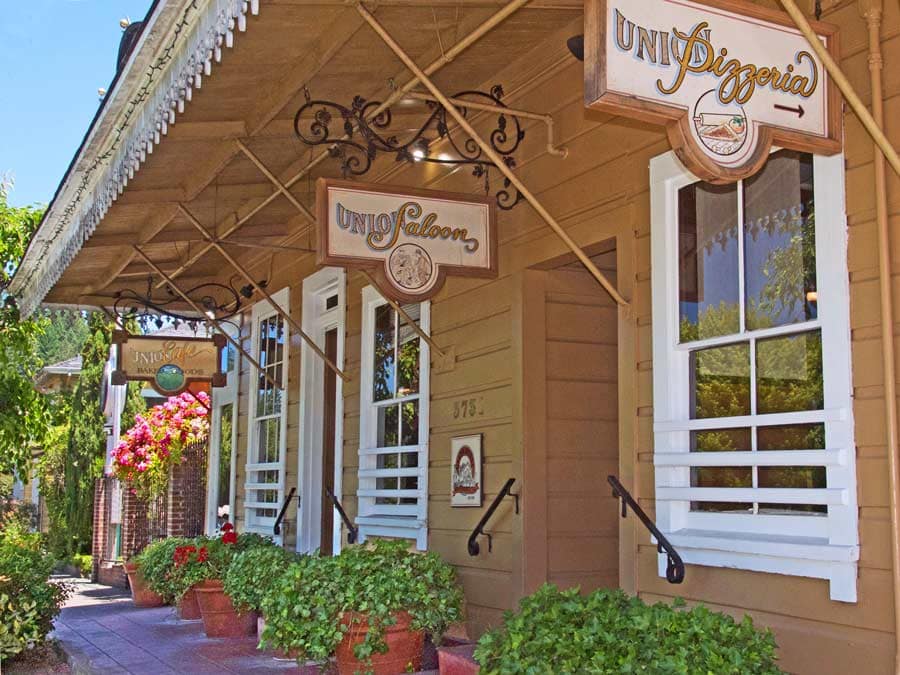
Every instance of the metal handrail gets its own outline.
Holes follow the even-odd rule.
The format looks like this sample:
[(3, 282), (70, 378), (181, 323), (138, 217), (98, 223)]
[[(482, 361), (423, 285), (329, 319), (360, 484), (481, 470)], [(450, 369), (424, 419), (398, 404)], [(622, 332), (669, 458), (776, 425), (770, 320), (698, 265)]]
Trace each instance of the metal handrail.
[(642, 508), (615, 476), (609, 475), (607, 480), (613, 489), (613, 496), (621, 500), (621, 514), (623, 518), (627, 516), (627, 507), (631, 506), (633, 512), (657, 540), (657, 549), (659, 553), (665, 552), (667, 557), (666, 577), (668, 582), (674, 584), (681, 584), (685, 577), (685, 566), (682, 559), (673, 546), (660, 531)]
[(469, 555), (474, 557), (480, 554), (480, 546), (477, 540), (478, 535), (482, 535), (488, 537), (489, 548), (489, 552), (492, 551), (492, 534), (484, 532), (483, 528), (494, 513), (503, 499), (508, 495), (515, 498), (515, 512), (519, 514), (519, 495), (510, 492), (511, 488), (515, 481), (515, 478), (509, 478), (491, 504), (468, 539), (467, 548)]
[(325, 487), (326, 494), (331, 499), (343, 522), (348, 530), (347, 540), (350, 545), (356, 543), (358, 536), (358, 529), (352, 523), (343, 508), (340, 502), (329, 487)]
[(281, 533), (281, 525), (286, 513), (288, 506), (296, 492), (297, 487), (292, 487), (283, 504), (273, 526), (273, 534), (278, 537)]

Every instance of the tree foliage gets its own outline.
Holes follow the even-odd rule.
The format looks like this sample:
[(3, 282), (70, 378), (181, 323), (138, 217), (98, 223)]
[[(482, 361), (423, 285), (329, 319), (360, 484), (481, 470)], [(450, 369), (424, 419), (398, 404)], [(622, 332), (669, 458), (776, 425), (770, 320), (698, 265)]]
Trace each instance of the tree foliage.
[(22, 321), (15, 303), (5, 290), (23, 255), (29, 238), (36, 228), (42, 214), (42, 209), (30, 207), (12, 207), (7, 202), (8, 183), (0, 182), (0, 305), (0, 403), (0, 473), (27, 472), (33, 446), (41, 441), (47, 425), (47, 410), (45, 400), (33, 387), (33, 378), (42, 365), (37, 353), (38, 341), (44, 330), (46, 321), (40, 318)]

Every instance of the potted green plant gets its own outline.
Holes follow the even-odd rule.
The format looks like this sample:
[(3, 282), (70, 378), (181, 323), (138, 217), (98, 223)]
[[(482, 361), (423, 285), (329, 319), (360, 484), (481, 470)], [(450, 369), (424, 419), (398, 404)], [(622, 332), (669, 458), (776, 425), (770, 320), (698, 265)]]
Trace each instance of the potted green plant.
[(166, 604), (165, 598), (151, 589), (140, 565), (135, 558), (124, 563), (124, 568), (127, 578), (134, 605), (139, 608), (150, 608), (162, 606)]
[(406, 541), (377, 541), (370, 545), (347, 548), (337, 557), (305, 556), (290, 566), (263, 598), (262, 610), (267, 619), (262, 645), (276, 647), (301, 659), (311, 659), (324, 664), (334, 655), (340, 673), (370, 672), (379, 675), (389, 675), (421, 669), (424, 636), (427, 632), (436, 643), (450, 624), (461, 620), (463, 595), (457, 583), (454, 570), (434, 553), (422, 554), (411, 552)]
[(188, 620), (200, 618), (199, 607), (193, 592), (181, 592), (181, 587), (173, 578), (175, 552), (178, 547), (192, 544), (192, 540), (179, 537), (172, 537), (152, 542), (126, 565), (126, 573), (130, 564), (138, 569), (149, 591), (159, 595), (166, 604), (176, 602), (180, 618)]
[(270, 593), (291, 563), (297, 560), (298, 556), (278, 546), (254, 545), (237, 553), (223, 575), (223, 589), (240, 611), (256, 611), (260, 616), (258, 623), (258, 634), (262, 634), (264, 626), (264, 618), (261, 614), (263, 598)]
[(776, 665), (776, 644), (769, 630), (758, 631), (749, 616), (738, 622), (728, 615), (699, 606), (687, 609), (683, 601), (650, 605), (619, 590), (601, 589), (583, 597), (577, 588), (561, 591), (551, 585), (546, 585), (521, 601), (518, 613), (508, 612), (501, 627), (486, 633), (481, 637), (468, 670), (461, 668), (459, 662), (448, 664), (441, 652), (441, 673), (495, 675), (503, 673), (542, 673), (551, 672), (566, 673), (713, 673), (727, 675), (775, 675), (782, 672)]
[(238, 553), (255, 548), (274, 547), (272, 540), (253, 534), (237, 535), (232, 525), (227, 523), (220, 538), (200, 537), (188, 545), (176, 548), (174, 555), (174, 564), (171, 577), (182, 594), (192, 589), (196, 594), (206, 633), (209, 637), (237, 637), (253, 635), (256, 631), (257, 613), (253, 610), (244, 610), (236, 606), (223, 588), (223, 579), (233, 559)]

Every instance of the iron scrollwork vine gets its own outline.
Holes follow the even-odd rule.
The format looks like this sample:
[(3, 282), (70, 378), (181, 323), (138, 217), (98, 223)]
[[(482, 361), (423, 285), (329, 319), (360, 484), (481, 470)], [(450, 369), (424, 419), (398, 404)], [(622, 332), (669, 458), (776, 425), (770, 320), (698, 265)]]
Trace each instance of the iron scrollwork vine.
[[(295, 133), (302, 142), (310, 146), (328, 145), (330, 156), (340, 160), (343, 178), (367, 174), (379, 152), (394, 154), (397, 161), (418, 161), (447, 165), (470, 165), (475, 177), (483, 180), (485, 192), (489, 192), (489, 169), (496, 166), (476, 142), (457, 126), (448, 122), (448, 110), (436, 102), (424, 101), (431, 112), (415, 133), (404, 139), (389, 133), (393, 117), (390, 108), (378, 111), (382, 103), (355, 95), (349, 108), (332, 101), (312, 99), (306, 91), (306, 102), (297, 112), (294, 119)], [(488, 136), (490, 145), (510, 168), (517, 166), (514, 154), (525, 137), (525, 132), (518, 118), (506, 112), (497, 112), (496, 124)], [(453, 99), (466, 99), (503, 108), (503, 89), (498, 83), (488, 93), (474, 90), (462, 91), (454, 95)], [(496, 193), (498, 206), (507, 211), (524, 198), (505, 177), (502, 186)], [(447, 140), (455, 156), (431, 156), (428, 151), (432, 142)], [(342, 136), (337, 135), (331, 127), (339, 123)], [(461, 115), (468, 117), (468, 109), (460, 106)]]
[[(126, 289), (116, 292), (113, 307), (114, 312), (124, 319), (136, 319), (143, 329), (162, 328), (165, 324), (163, 317), (168, 317), (176, 326), (183, 323), (195, 328), (203, 322), (203, 318), (174, 311), (171, 306), (182, 299), (169, 285), (164, 287), (164, 295), (154, 297), (154, 279), (148, 276), (146, 292), (142, 293), (132, 289)], [(213, 282), (204, 283), (184, 290), (185, 294), (206, 312), (207, 316), (219, 322), (225, 321), (236, 315), (242, 308), (244, 299), (252, 298), (253, 290), (250, 285), (238, 289), (234, 287), (234, 282), (237, 277), (233, 277), (227, 285)]]

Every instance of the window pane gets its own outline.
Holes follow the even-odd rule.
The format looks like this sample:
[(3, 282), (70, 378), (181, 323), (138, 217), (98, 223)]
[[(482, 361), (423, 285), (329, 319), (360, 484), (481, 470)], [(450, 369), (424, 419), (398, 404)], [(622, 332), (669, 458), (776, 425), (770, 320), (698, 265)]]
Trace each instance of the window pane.
[[(772, 488), (795, 488), (806, 489), (826, 487), (826, 471), (824, 467), (758, 467), (758, 473), (759, 487)], [(791, 514), (802, 513), (823, 514), (827, 513), (827, 505), (795, 504), (775, 504), (759, 503), (759, 513), (775, 514), (782, 513)]]
[(419, 443), (419, 416), (418, 411), (419, 403), (418, 399), (402, 403), (402, 414), (401, 445), (415, 445)]
[(377, 408), (377, 447), (393, 447), (400, 444), (399, 427), (399, 405), (390, 405)]
[(759, 414), (813, 410), (818, 410), (824, 407), (821, 337), (820, 330), (791, 336), (759, 340), (757, 344), (757, 410)]
[[(752, 469), (748, 467), (693, 467), (691, 471), (691, 486), (703, 488), (752, 488)], [(691, 502), (691, 510), (695, 511), (728, 512), (743, 512), (752, 513), (752, 504), (744, 503), (718, 502)]]
[(230, 489), (233, 417), (234, 407), (232, 403), (222, 406), (219, 417), (220, 430), (219, 430), (217, 504), (217, 525), (220, 526), (231, 519), (230, 508)]
[(757, 431), (757, 446), (759, 451), (778, 450), (802, 450), (825, 449), (825, 424), (803, 424), (801, 425), (783, 425), (759, 427)]
[(812, 156), (783, 150), (771, 157), (762, 171), (744, 182), (744, 225), (746, 324), (748, 329), (759, 329), (816, 319), (817, 313), (814, 198)]
[(257, 462), (262, 463), (275, 462), (279, 461), (279, 435), (280, 418), (270, 418), (262, 420), (258, 423), (257, 456)]
[(736, 333), (740, 330), (739, 315), (739, 261), (737, 235), (737, 192), (734, 186), (719, 187), (696, 182), (679, 190), (679, 288), (680, 340), (684, 342)]
[(376, 308), (375, 313), (374, 340), (374, 370), (373, 374), (374, 390), (374, 401), (379, 401), (394, 398), (396, 387), (396, 381), (394, 369), (395, 357), (395, 313), (389, 305), (383, 305)]
[(751, 437), (751, 430), (747, 428), (734, 428), (732, 429), (721, 429), (706, 431), (697, 431), (691, 432), (691, 451), (698, 452), (733, 451), (748, 451), (752, 450)]
[[(398, 356), (398, 376), (399, 384), (397, 394), (398, 398), (419, 392), (419, 362), (420, 340), (413, 329), (403, 317), (399, 317), (399, 338), (400, 346)], [(416, 322), (420, 322), (420, 304), (403, 305), (404, 311)]]
[(746, 415), (750, 415), (750, 367), (749, 344), (745, 343), (694, 351), (691, 356), (692, 402), (691, 410), (692, 418), (707, 418)]

